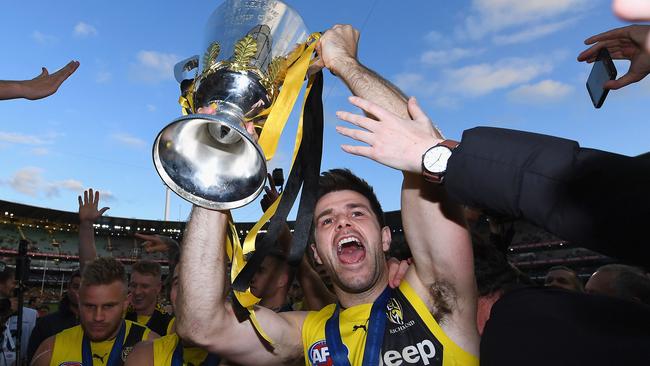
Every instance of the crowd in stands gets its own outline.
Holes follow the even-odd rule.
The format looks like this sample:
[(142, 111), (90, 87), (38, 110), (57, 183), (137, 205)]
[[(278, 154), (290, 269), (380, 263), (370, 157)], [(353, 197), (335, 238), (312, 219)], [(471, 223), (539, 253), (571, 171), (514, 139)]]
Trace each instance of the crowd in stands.
[[(89, 189), (79, 196), (78, 224), (45, 222), (25, 216), (0, 220), (0, 306), (0, 365), (257, 365), (262, 364), (351, 365), (650, 365), (650, 260), (644, 224), (648, 221), (650, 169), (649, 161), (581, 147), (573, 141), (519, 131), (480, 127), (465, 131), (460, 141), (444, 139), (415, 101), (357, 60), (358, 30), (346, 25), (337, 25), (323, 33), (316, 47), (319, 58), (315, 65), (329, 69), (351, 89), (350, 103), (364, 111), (364, 115), (340, 112), (336, 116), (361, 129), (337, 126), (337, 132), (367, 145), (345, 145), (342, 149), (403, 172), (399, 229), (391, 228), (371, 185), (347, 169), (333, 169), (320, 174), (308, 249), (298, 263), (290, 263), (293, 235), (287, 223), (255, 271), (246, 291), (238, 291), (233, 283), (241, 265), (230, 230), (228, 213), (194, 206), (183, 236), (149, 232), (107, 235), (100, 223), (108, 209), (100, 205), (100, 192)], [(650, 74), (650, 25), (634, 25), (596, 35), (585, 42), (592, 45), (577, 58), (592, 63), (599, 49), (608, 48), (614, 58), (631, 60), (629, 72), (606, 86), (617, 90)], [(25, 84), (0, 83), (0, 99), (23, 97), (34, 99), (52, 94), (79, 65), (75, 61), (50, 77), (45, 69), (38, 82), (48, 87), (41, 93), (20, 94)], [(614, 0), (614, 10), (624, 18), (650, 16), (650, 7), (631, 0)], [(21, 277), (22, 257), (17, 257), (18, 244), (28, 240), (28, 256), (33, 259), (30, 278)], [(261, 208), (264, 212), (280, 196), (270, 175)], [(607, 209), (622, 204), (627, 209), (616, 218)], [(213, 106), (199, 106), (196, 113), (213, 113)]]

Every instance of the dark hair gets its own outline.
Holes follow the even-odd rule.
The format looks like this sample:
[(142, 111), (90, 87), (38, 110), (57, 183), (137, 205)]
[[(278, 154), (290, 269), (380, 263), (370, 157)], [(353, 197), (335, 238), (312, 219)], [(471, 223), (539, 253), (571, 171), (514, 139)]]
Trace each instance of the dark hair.
[(148, 260), (140, 260), (132, 265), (132, 271), (137, 272), (141, 274), (145, 274), (155, 276), (153, 277), (161, 278), (161, 268), (160, 264), (154, 261)]
[(475, 233), (472, 233), (472, 238), (474, 257), (474, 266), (479, 296), (484, 296), (499, 292), (506, 292), (512, 289), (532, 284), (532, 281), (523, 273), (507, 260), (506, 255), (498, 250), (495, 246), (487, 242)]
[(367, 198), (370, 204), (371, 208), (379, 223), (380, 227), (385, 227), (385, 222), (384, 213), (372, 187), (365, 180), (360, 178), (355, 175), (348, 169), (332, 169), (321, 174), (319, 181), (319, 188), (317, 196), (317, 202), (325, 195), (329, 193), (338, 191), (349, 190), (356, 192)]
[(84, 269), (81, 278), (82, 282), (82, 286), (95, 285), (109, 285), (117, 281), (127, 284), (126, 272), (124, 267), (120, 262), (113, 258), (109, 257), (100, 257), (87, 264)]
[(616, 291), (616, 295), (617, 297), (629, 300), (637, 300), (647, 305), (650, 305), (650, 280), (646, 275), (642, 268), (620, 264), (608, 264), (597, 269), (597, 272), (608, 272), (615, 273), (613, 287)]

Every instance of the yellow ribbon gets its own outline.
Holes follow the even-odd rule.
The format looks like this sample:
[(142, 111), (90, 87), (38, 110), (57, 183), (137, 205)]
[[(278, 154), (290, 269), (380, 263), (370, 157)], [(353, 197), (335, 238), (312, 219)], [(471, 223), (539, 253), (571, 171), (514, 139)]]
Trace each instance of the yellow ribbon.
[[(275, 153), (281, 133), (292, 110), (303, 83), (319, 34), (313, 34), (309, 40), (313, 42), (304, 49), (301, 55), (289, 68), (279, 95), (271, 111), (262, 131), (262, 135), (258, 141), (269, 161)], [(282, 193), (262, 216), (248, 233), (242, 247), (231, 217), (230, 222), (230, 230), (232, 241), (228, 237), (227, 253), (231, 261), (231, 282), (235, 279), (242, 270), (246, 264), (245, 257), (255, 250), (255, 243), (258, 232), (270, 219), (275, 213), (282, 197)], [(234, 295), (240, 304), (249, 311), (251, 322), (259, 335), (273, 347), (274, 344), (272, 340), (261, 327), (255, 314), (254, 307), (260, 300), (250, 292), (250, 287), (243, 292), (233, 290)], [(310, 78), (304, 95), (304, 99), (297, 129), (291, 163), (292, 168), (301, 144), (303, 131), (303, 114), (306, 102), (313, 84), (313, 78)]]
[(285, 77), (283, 85), (271, 111), (266, 121), (261, 135), (258, 142), (263, 151), (267, 161), (272, 159), (276, 151), (280, 136), (282, 132), (295, 103), (306, 75), (318, 38), (320, 37), (320, 33), (314, 33), (309, 38), (307, 42), (308, 46), (304, 50), (300, 56), (289, 68)]

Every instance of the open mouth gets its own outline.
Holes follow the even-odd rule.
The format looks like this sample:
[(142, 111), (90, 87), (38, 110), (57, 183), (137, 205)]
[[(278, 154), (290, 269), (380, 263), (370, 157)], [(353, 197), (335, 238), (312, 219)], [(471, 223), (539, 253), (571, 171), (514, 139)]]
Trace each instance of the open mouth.
[(352, 264), (360, 262), (365, 258), (365, 248), (361, 242), (356, 238), (351, 236), (349, 237), (345, 237), (339, 240), (337, 244), (337, 255), (339, 259), (342, 263), (348, 264)]

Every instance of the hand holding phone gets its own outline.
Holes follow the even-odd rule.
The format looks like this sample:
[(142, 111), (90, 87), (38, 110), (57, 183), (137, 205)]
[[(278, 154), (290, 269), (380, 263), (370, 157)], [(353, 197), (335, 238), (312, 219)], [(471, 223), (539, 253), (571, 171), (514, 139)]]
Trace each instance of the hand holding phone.
[(600, 50), (595, 62), (594, 63), (590, 74), (586, 84), (587, 89), (595, 108), (600, 108), (605, 100), (609, 90), (604, 88), (604, 85), (607, 81), (616, 79), (617, 72), (611, 57), (607, 49), (604, 48)]

